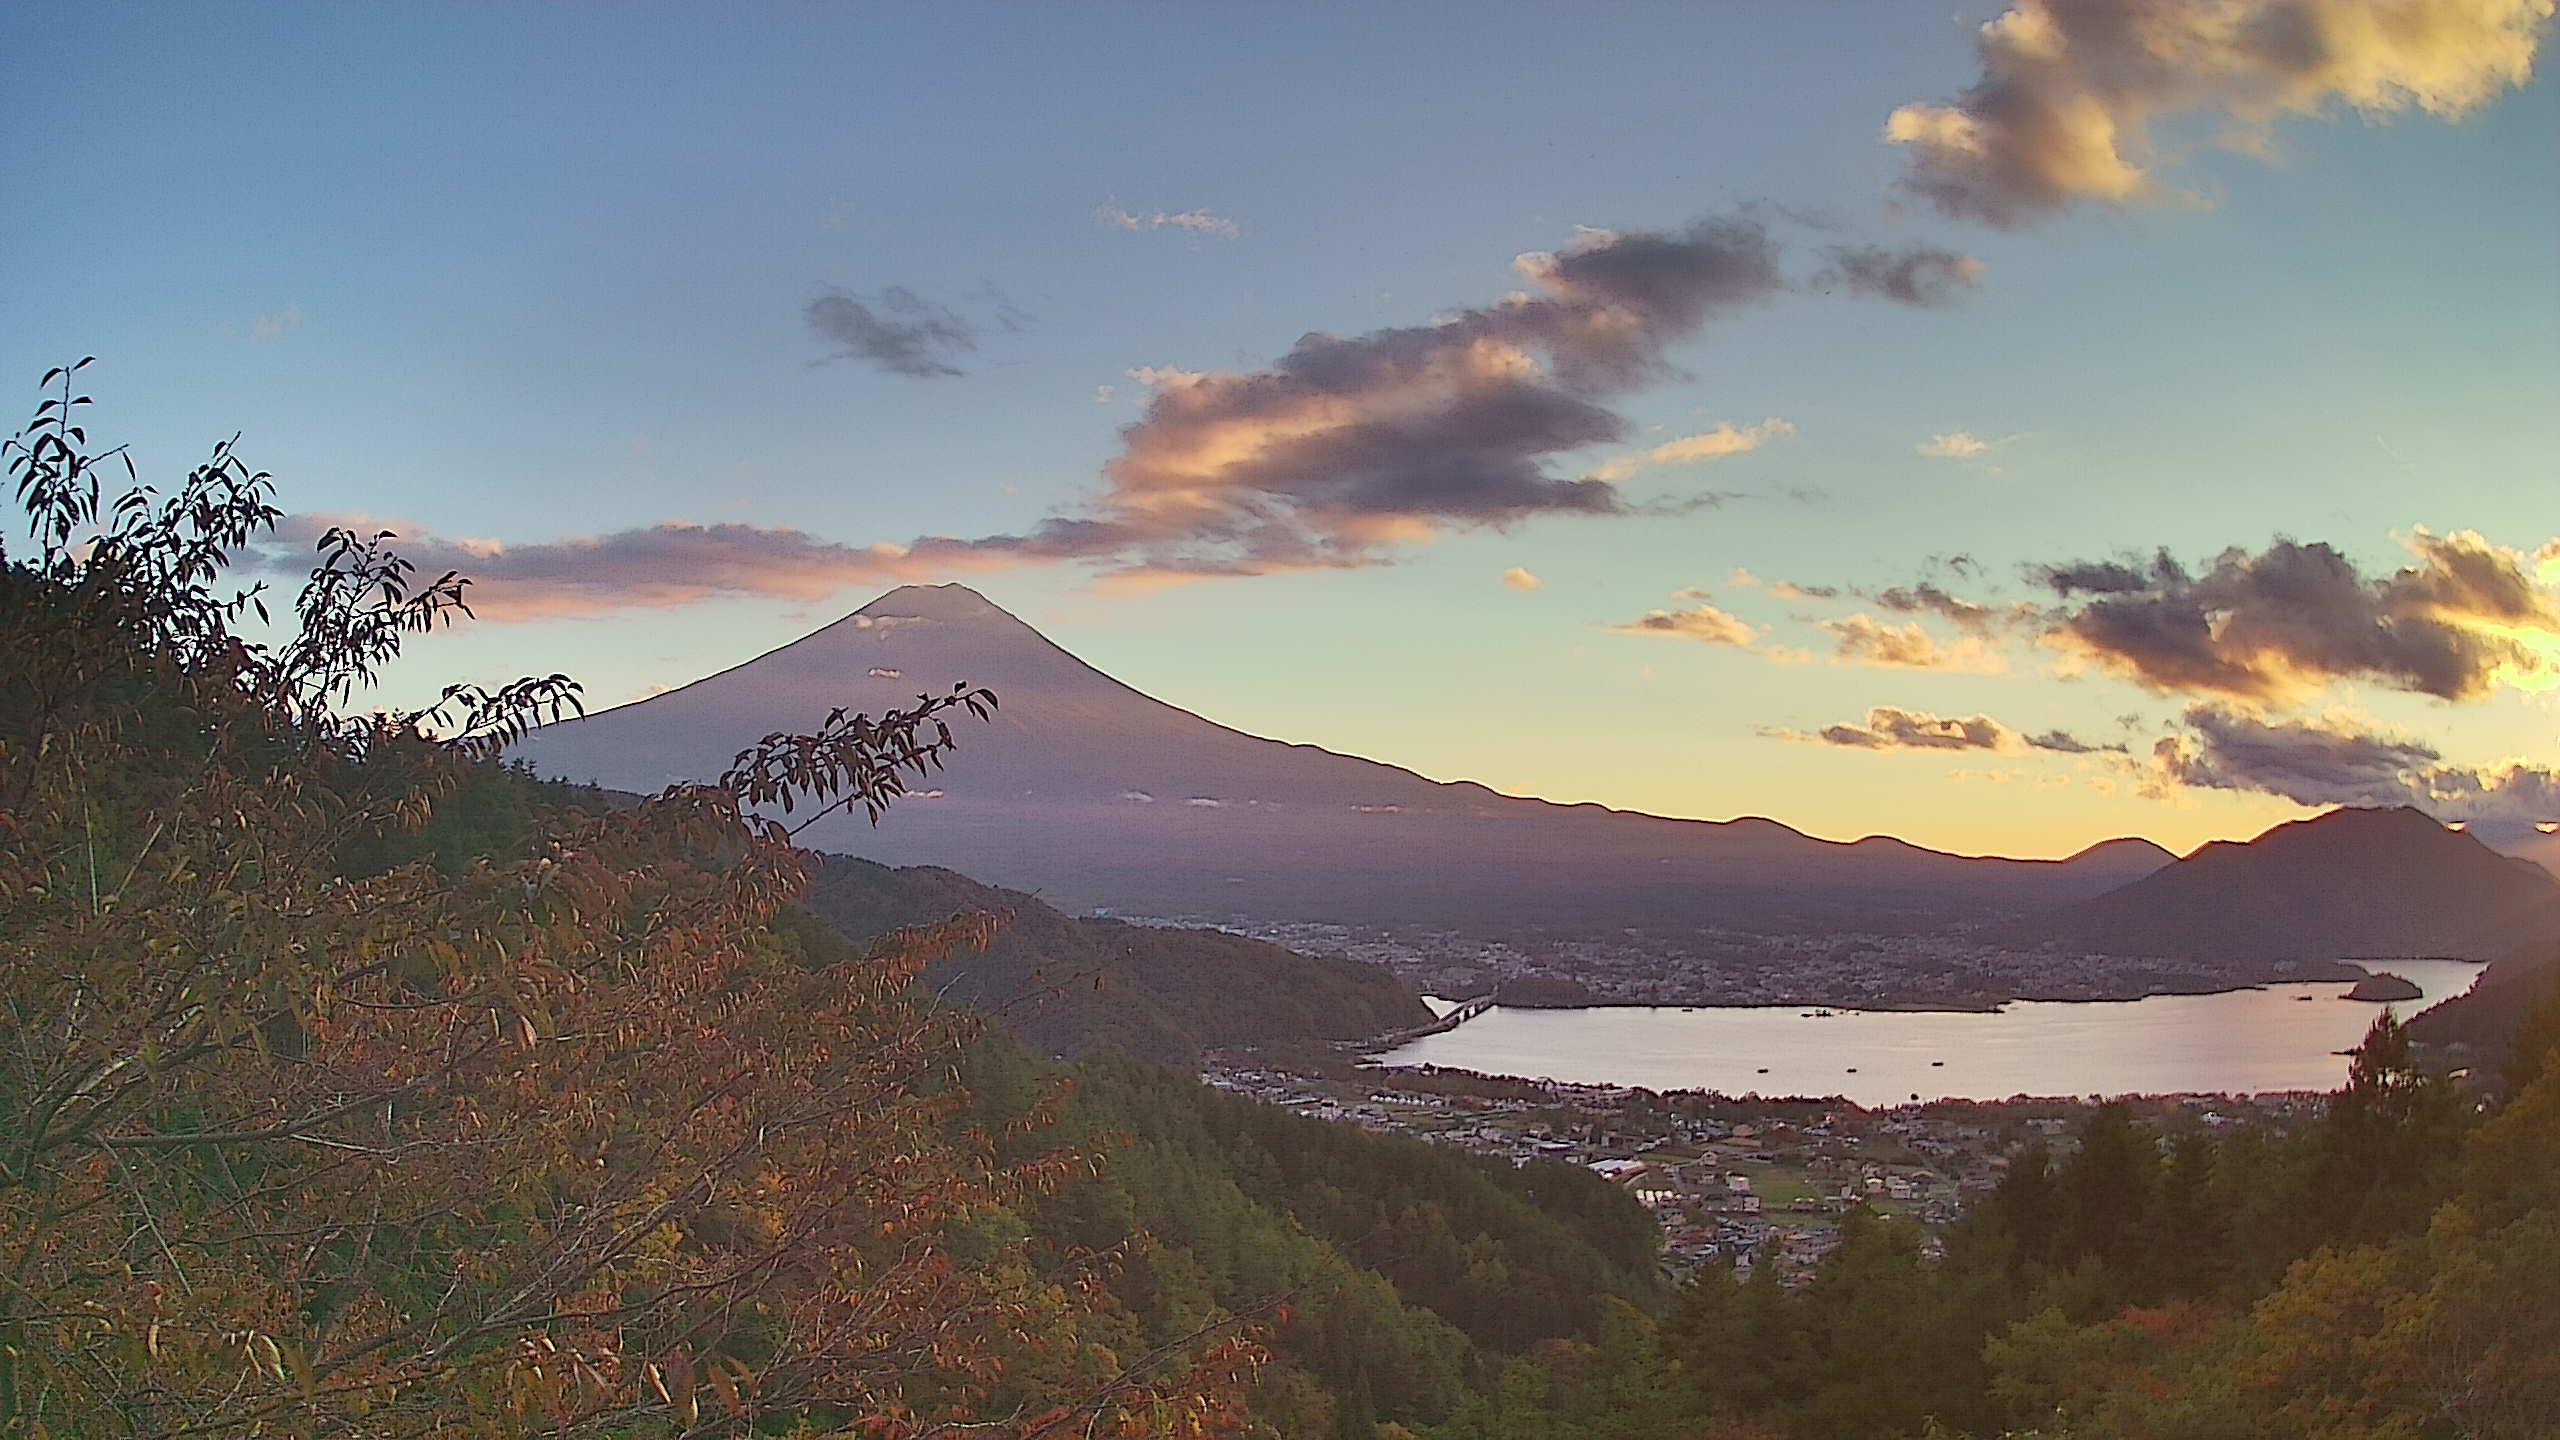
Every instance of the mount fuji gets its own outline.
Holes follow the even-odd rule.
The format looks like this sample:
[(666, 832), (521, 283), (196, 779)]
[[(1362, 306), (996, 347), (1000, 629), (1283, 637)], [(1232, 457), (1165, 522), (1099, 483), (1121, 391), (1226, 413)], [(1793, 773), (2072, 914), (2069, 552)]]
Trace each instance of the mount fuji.
[(545, 774), (642, 792), (718, 773), (736, 752), (768, 732), (809, 728), (834, 707), (877, 712), (962, 682), (992, 688), (1001, 704), (991, 723), (957, 722), (950, 764), (871, 827), (857, 817), (829, 817), (802, 835), (811, 847), (899, 865), (936, 864), (1071, 908), (1157, 916), (1567, 931), (1601, 927), (1875, 930), (1926, 928), (2084, 900), (2147, 875), (2173, 858), (2148, 840), (2111, 840), (2061, 861), (1961, 857), (1878, 836), (1847, 843), (1818, 840), (1770, 819), (1690, 820), (1505, 795), (1470, 781), (1443, 782), (1357, 756), (1251, 736), (1141, 693), (1094, 669), (973, 590), (957, 584), (900, 587), (803, 639), (674, 691), (532, 732), (510, 752)]

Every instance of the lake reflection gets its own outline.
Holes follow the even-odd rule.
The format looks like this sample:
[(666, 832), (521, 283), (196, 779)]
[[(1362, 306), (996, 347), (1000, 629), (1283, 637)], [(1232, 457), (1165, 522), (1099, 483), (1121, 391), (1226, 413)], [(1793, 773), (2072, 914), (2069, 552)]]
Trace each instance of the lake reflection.
[[(1777, 1095), (1838, 1095), (1871, 1107), (1922, 1099), (2328, 1090), (2345, 1080), (2346, 1057), (2384, 1006), (2344, 1000), (2349, 984), (2317, 982), (2199, 996), (2160, 996), (2116, 1002), (2015, 1002), (1999, 1013), (1841, 1011), (1831, 1018), (1804, 1018), (1813, 1007), (1612, 1007), (1565, 1011), (1496, 1008), (1448, 1032), (1419, 1040), (1377, 1058), (1387, 1065), (1437, 1064), (1485, 1072), (1587, 1083)], [(2481, 967), (2459, 961), (2407, 961), (2382, 966), (2419, 986), (2425, 998), (2393, 1007), (2403, 1016), (2468, 988)]]

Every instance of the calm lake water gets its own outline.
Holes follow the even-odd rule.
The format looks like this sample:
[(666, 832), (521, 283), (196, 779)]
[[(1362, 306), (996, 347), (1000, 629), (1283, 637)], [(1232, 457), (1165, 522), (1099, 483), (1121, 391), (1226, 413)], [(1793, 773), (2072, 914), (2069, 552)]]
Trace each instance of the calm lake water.
[[(2345, 1000), (2348, 983), (2289, 984), (2203, 996), (2159, 996), (2116, 1002), (2015, 1002), (1997, 1014), (1842, 1011), (1829, 1018), (1805, 1018), (1814, 1007), (1615, 1007), (1574, 1010), (1493, 1009), (1455, 1028), (1377, 1057), (1386, 1065), (1438, 1064), (1483, 1072), (1587, 1083), (1777, 1095), (1838, 1095), (1871, 1107), (1922, 1099), (2327, 1090), (2344, 1081), (2349, 1050), (2385, 1006)], [(2468, 988), (2482, 967), (2459, 961), (2408, 961), (2382, 966), (2419, 986), (2426, 998), (2392, 1007), (2403, 1016)]]

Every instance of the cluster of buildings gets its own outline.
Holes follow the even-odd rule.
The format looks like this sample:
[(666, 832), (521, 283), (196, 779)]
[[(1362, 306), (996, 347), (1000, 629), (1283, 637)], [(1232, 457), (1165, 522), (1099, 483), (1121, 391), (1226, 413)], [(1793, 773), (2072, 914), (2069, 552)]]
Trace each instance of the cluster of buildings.
[[(1837, 1241), (1841, 1216), (1860, 1207), (1913, 1220), (1928, 1231), (1930, 1248), (1968, 1200), (1997, 1186), (2015, 1152), (2032, 1142), (2064, 1146), (2087, 1105), (2073, 1100), (1945, 1101), (1873, 1111), (1835, 1101), (1769, 1100), (1484, 1076), (1430, 1067), (1413, 1070), (1285, 1065), (1253, 1055), (1212, 1055), (1201, 1078), (1215, 1088), (1374, 1131), (1405, 1134), (1523, 1165), (1540, 1160), (1579, 1165), (1631, 1191), (1662, 1223), (1665, 1266), (1677, 1274), (1702, 1263), (1775, 1264), (1790, 1285), (1807, 1279)], [(2165, 1116), (2203, 1126), (2298, 1123), (2317, 1107), (2302, 1096), (2168, 1098), (2143, 1102)]]
[(2068, 1000), (2130, 999), (2157, 993), (2200, 993), (2274, 981), (2354, 978), (2338, 966), (2294, 960), (2180, 961), (2045, 948), (2021, 949), (1984, 944), (1958, 933), (1884, 934), (1865, 933), (1771, 934), (1707, 927), (1672, 935), (1631, 930), (1598, 936), (1492, 938), (1453, 931), (1410, 928), (1379, 930), (1315, 922), (1261, 922), (1231, 917), (1221, 922), (1187, 919), (1279, 944), (1304, 954), (1341, 956), (1381, 965), (1432, 994), (1459, 996), (1490, 992), (1509, 982), (1530, 979), (1569, 982), (1601, 1004), (1743, 1005), (1805, 1003), (1871, 1008), (1989, 1009), (2011, 999)]

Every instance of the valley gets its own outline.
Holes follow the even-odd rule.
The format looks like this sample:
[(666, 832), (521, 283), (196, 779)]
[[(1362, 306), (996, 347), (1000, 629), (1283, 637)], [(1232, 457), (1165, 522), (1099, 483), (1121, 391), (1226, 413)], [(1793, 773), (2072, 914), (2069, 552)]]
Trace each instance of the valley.
[[(1931, 1253), (1968, 1203), (1995, 1191), (2023, 1146), (2057, 1140), (2088, 1119), (2090, 1104), (2072, 1099), (1946, 1100), (1869, 1108), (1833, 1099), (1725, 1094), (1492, 1076), (1434, 1065), (1395, 1069), (1290, 1064), (1252, 1055), (1218, 1054), (1201, 1074), (1207, 1086), (1311, 1117), (1426, 1141), (1520, 1166), (1557, 1162), (1585, 1167), (1634, 1195), (1662, 1226), (1664, 1267), (1676, 1276), (1715, 1262), (1748, 1270), (1764, 1258), (1790, 1287), (1808, 1282), (1839, 1242), (1842, 1217), (1863, 1210), (1911, 1221), (1929, 1233)], [(2246, 1096), (2168, 1096), (2141, 1102), (2141, 1114), (2167, 1128), (2213, 1132), (2237, 1128), (2289, 1134), (2318, 1116), (2318, 1095), (2296, 1092)]]
[(2360, 977), (2356, 955), (2429, 955), (2491, 961), (2560, 924), (2560, 884), (2544, 869), (2407, 809), (2343, 809), (2179, 858), (2143, 839), (2110, 839), (2059, 861), (1956, 856), (1879, 835), (1848, 843), (1818, 840), (1768, 818), (1677, 819), (1520, 797), (1231, 729), (1121, 685), (966, 585), (901, 586), (791, 644), (671, 692), (533, 731), (508, 752), (546, 775), (644, 792), (717, 773), (741, 745), (839, 706), (885, 712), (946, 679), (992, 689), (1000, 704), (987, 724), (957, 731), (958, 750), (877, 826), (843, 815), (818, 821), (802, 843), (889, 867), (927, 867), (1135, 929), (1221, 930), (1304, 955), (1379, 966), (1413, 986), (1455, 996), (1499, 991), (1538, 1005), (1826, 1005), (1872, 1009), (1987, 1010), (2012, 1001), (2105, 1001)]
[(1573, 936), (1518, 932), (1499, 938), (1415, 927), (1372, 928), (1314, 922), (1270, 922), (1190, 916), (1164, 919), (1123, 917), (1138, 925), (1222, 928), (1310, 955), (1338, 956), (1378, 965), (1433, 993), (1460, 996), (1493, 993), (1528, 982), (1559, 987), (1546, 1005), (1824, 1005), (1870, 1009), (1989, 1010), (2013, 1000), (2127, 1000), (2155, 994), (2208, 993), (2258, 984), (2356, 978), (2363, 973), (2352, 961), (2291, 958), (2177, 961), (2096, 950), (2027, 949), (1987, 943), (1965, 933), (1765, 933), (1715, 929), (1658, 935), (1626, 932)]

